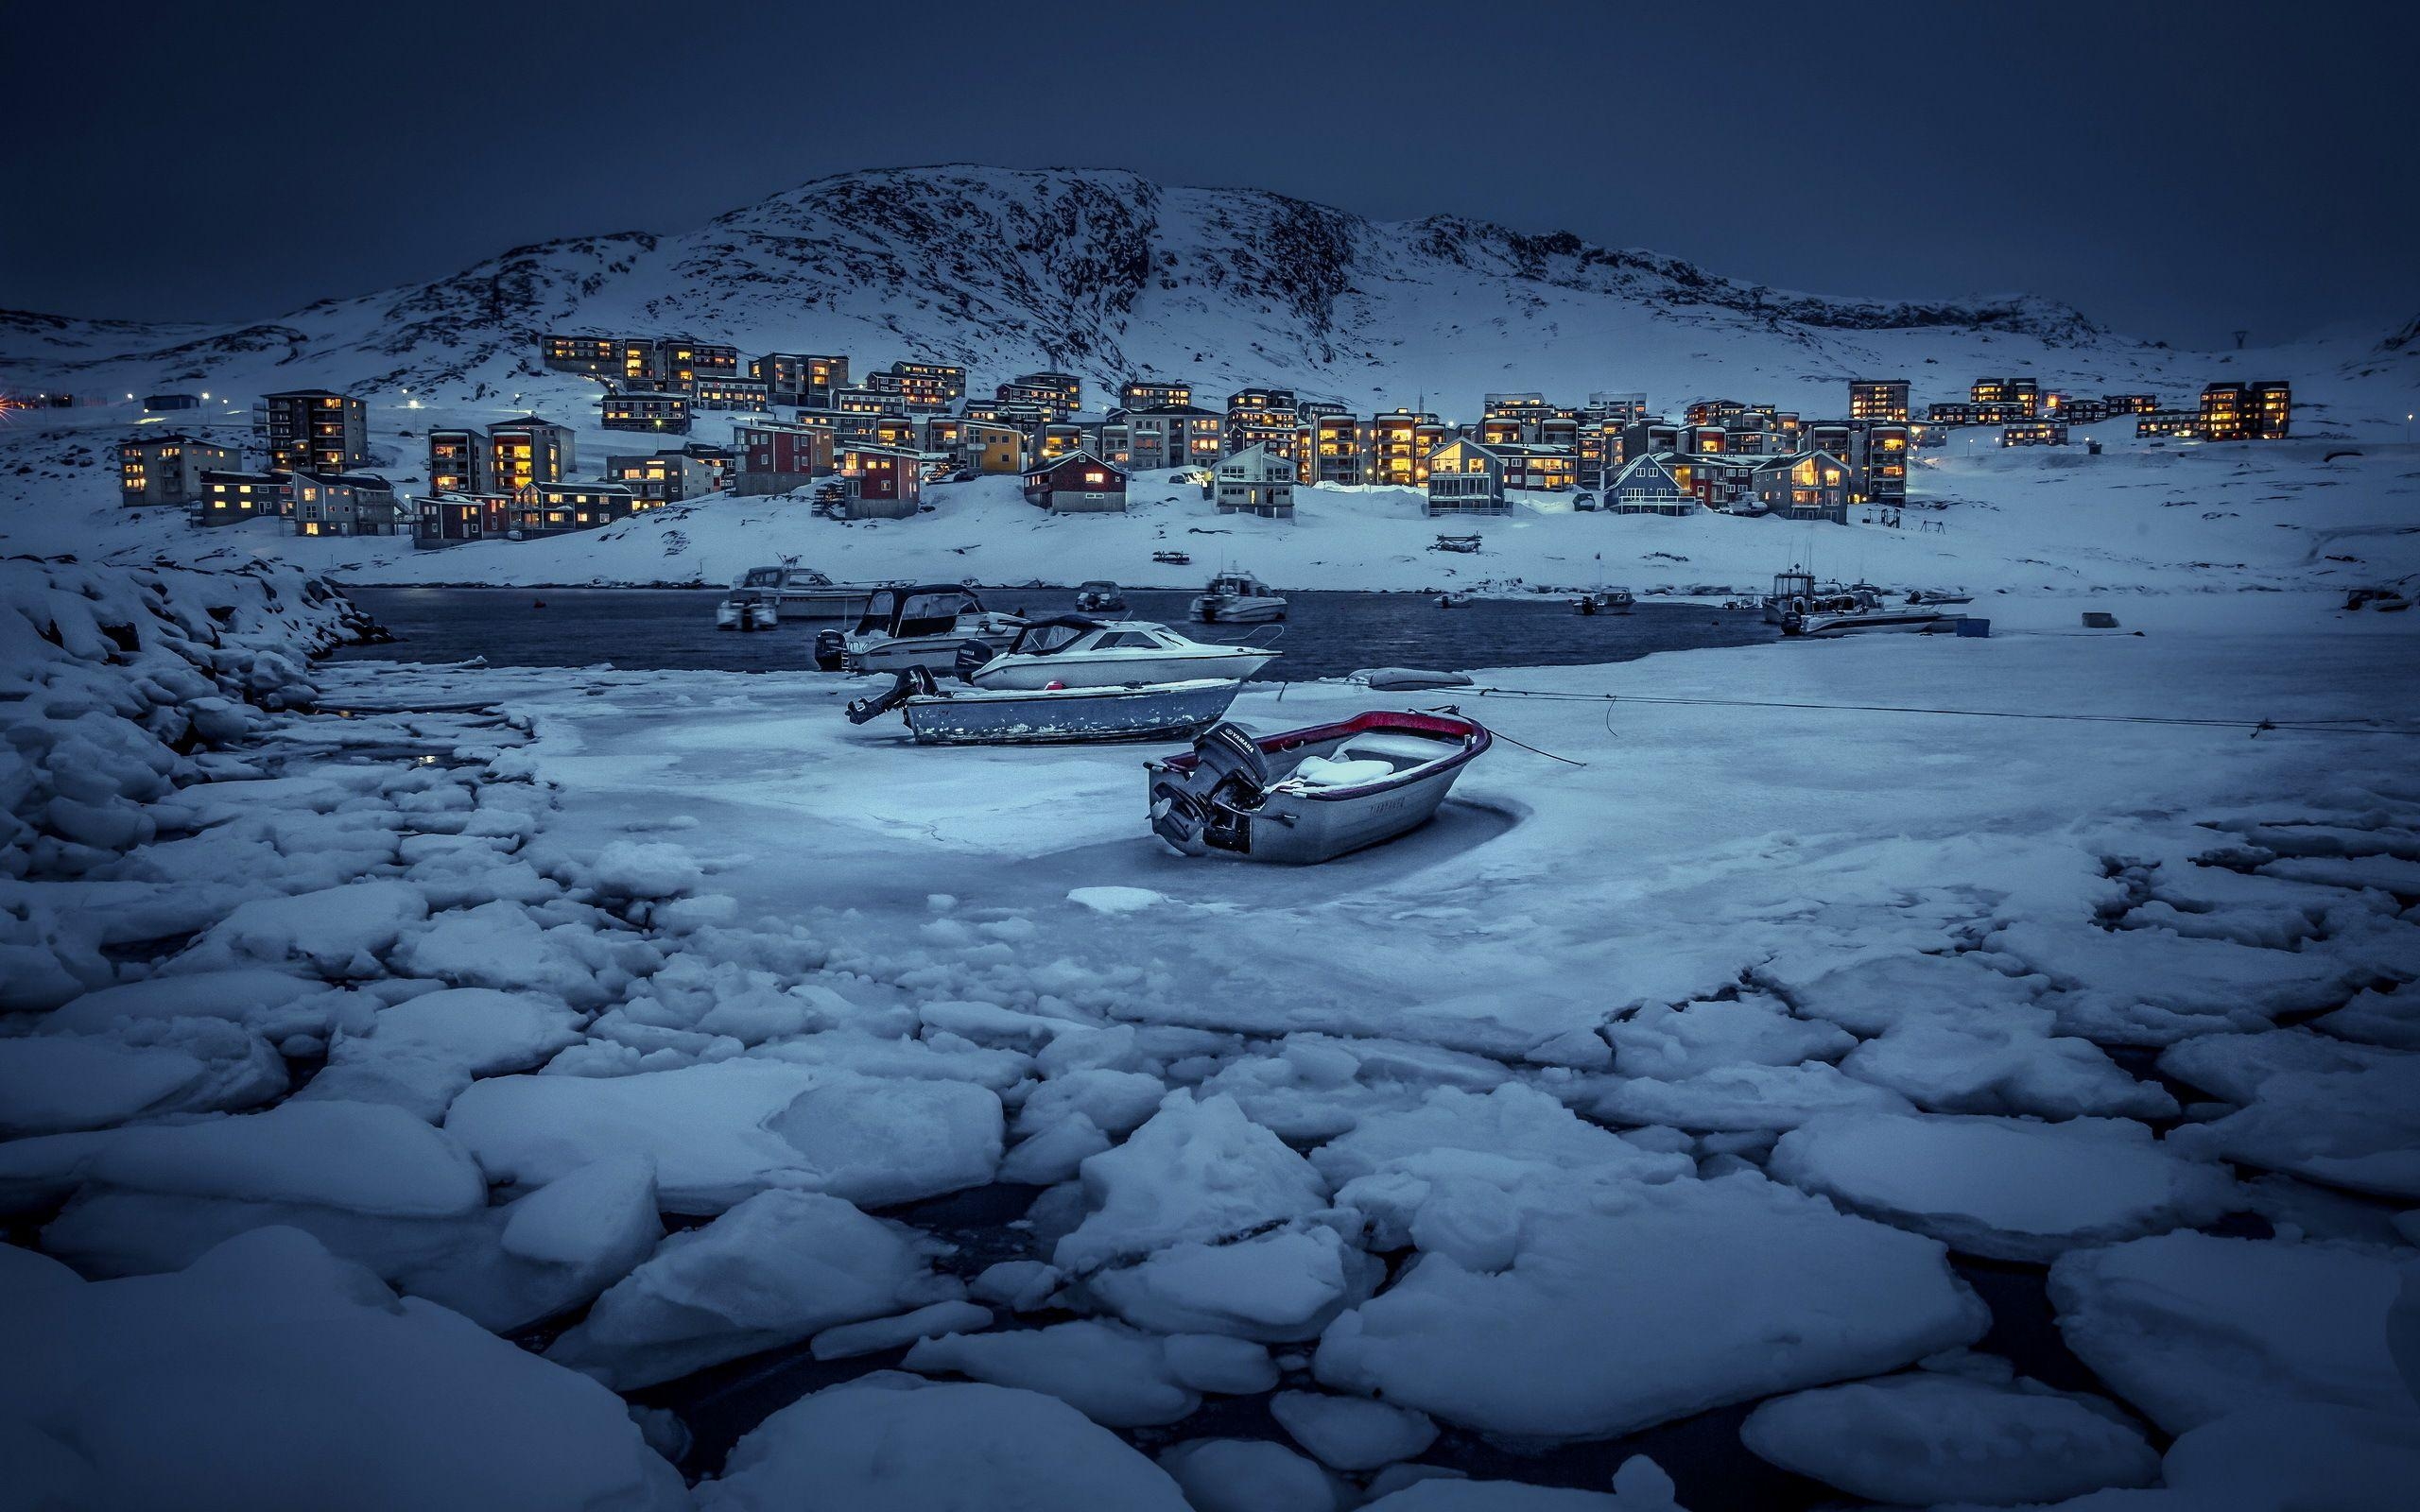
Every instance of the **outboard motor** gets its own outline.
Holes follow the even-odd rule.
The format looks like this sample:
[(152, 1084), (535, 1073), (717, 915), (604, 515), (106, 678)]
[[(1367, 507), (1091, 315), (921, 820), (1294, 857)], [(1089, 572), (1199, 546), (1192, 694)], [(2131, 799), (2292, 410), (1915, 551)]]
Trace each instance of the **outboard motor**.
[(852, 701), (845, 709), (845, 715), (853, 725), (862, 725), (901, 705), (913, 696), (935, 694), (938, 689), (929, 674), (921, 665), (901, 670), (896, 676), (893, 685), (883, 693)]
[(974, 673), (994, 660), (998, 653), (990, 644), (980, 640), (970, 639), (960, 644), (955, 661), (956, 675), (962, 680), (972, 682)]
[(1154, 832), (1183, 854), (1202, 855), (1214, 845), (1232, 850), (1247, 850), (1249, 817), (1234, 811), (1256, 808), (1270, 776), (1255, 740), (1238, 726), (1223, 721), (1195, 739), (1195, 762), (1189, 772), (1166, 771), (1150, 789), (1150, 816)]
[(818, 632), (814, 643), (813, 655), (815, 664), (819, 670), (829, 672), (842, 671), (845, 664), (845, 641), (842, 631), (828, 628)]

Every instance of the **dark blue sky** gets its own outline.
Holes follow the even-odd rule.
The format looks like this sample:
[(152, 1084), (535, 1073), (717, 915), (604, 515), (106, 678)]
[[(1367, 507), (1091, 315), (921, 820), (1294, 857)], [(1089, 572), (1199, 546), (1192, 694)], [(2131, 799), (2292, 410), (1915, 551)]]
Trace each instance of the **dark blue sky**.
[(1732, 276), (1822, 292), (1914, 298), (2025, 289), (2065, 300), (2121, 330), (2184, 344), (2217, 344), (2240, 326), (2265, 341), (2343, 321), (2383, 332), (2420, 310), (2420, 95), (2409, 79), (2420, 29), (2406, 9), (2197, 0), (2010, 12), (1964, 7), (1300, 4), (1271, 6), (621, 4), (319, 5), (9, 8), (14, 148), (1, 163), (0, 305), (78, 315), (206, 319), (269, 317), (313, 300), (445, 274), (519, 242), (618, 229), (677, 231), (799, 181), (852, 168), (946, 162), (1128, 167), (1167, 182), (1259, 185), (1386, 219), (1448, 212), (1676, 254)]

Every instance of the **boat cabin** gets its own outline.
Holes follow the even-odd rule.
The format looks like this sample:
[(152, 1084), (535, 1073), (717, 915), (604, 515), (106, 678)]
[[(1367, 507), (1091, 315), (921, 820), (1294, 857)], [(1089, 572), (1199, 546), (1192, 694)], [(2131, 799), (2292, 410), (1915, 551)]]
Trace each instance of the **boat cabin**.
[(855, 633), (891, 639), (945, 634), (954, 629), (961, 613), (983, 611), (976, 593), (959, 583), (934, 585), (889, 586), (873, 589)]
[(776, 590), (786, 587), (832, 587), (832, 580), (819, 571), (795, 567), (760, 567), (748, 570), (737, 586), (749, 589)]
[(1250, 573), (1231, 572), (1216, 576), (1205, 590), (1205, 594), (1213, 596), (1222, 595), (1239, 597), (1272, 597), (1271, 591)]
[(1164, 627), (1139, 621), (1102, 621), (1080, 615), (1060, 615), (1027, 623), (1006, 651), (1008, 655), (1049, 656), (1070, 651), (1130, 650), (1164, 649), (1177, 652), (1198, 649), (1198, 645)]

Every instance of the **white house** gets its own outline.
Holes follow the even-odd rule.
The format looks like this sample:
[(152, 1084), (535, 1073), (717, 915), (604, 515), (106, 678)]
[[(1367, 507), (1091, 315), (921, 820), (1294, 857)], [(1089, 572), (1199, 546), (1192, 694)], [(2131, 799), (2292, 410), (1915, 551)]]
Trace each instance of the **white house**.
[(1219, 460), (1215, 470), (1215, 497), (1219, 513), (1250, 512), (1263, 517), (1290, 518), (1294, 510), (1295, 468), (1290, 460), (1256, 444)]

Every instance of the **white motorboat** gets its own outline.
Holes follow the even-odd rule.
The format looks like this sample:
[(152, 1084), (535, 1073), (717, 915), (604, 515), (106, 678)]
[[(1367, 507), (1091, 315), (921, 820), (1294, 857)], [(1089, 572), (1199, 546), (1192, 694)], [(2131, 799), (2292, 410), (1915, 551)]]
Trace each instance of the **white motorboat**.
[(1022, 745), (1173, 739), (1190, 736), (1222, 719), (1242, 686), (1238, 680), (1217, 679), (1104, 687), (1003, 690), (943, 687), (922, 666), (900, 673), (890, 690), (852, 702), (845, 713), (852, 724), (862, 724), (897, 708), (917, 745)]
[(1191, 616), (1196, 622), (1236, 624), (1264, 623), (1285, 619), (1288, 603), (1247, 572), (1224, 572), (1214, 577), (1203, 593), (1192, 600)]
[(1431, 819), (1465, 765), (1488, 749), (1492, 735), (1475, 721), (1454, 714), (1379, 711), (1330, 724), (1254, 737), (1232, 724), (1219, 724), (1197, 738), (1192, 751), (1145, 763), (1150, 823), (1160, 837), (1184, 853), (1299, 865), (1323, 862), (1406, 833)]
[(780, 565), (749, 569), (735, 585), (735, 589), (752, 589), (770, 596), (780, 619), (786, 621), (856, 620), (863, 614), (875, 584), (838, 584), (821, 573), (786, 562)]
[(956, 663), (961, 678), (978, 688), (997, 690), (1100, 687), (1220, 679), (1241, 680), (1251, 678), (1279, 655), (1265, 647), (1197, 642), (1158, 624), (1139, 621), (1100, 621), (1076, 614), (1026, 622), (1005, 650), (985, 658), (969, 643)]
[(1808, 612), (1788, 615), (1782, 623), (1783, 635), (1806, 638), (1834, 638), (1853, 634), (1878, 633), (1950, 633), (1956, 630), (1959, 615), (1924, 606), (1891, 607), (1868, 604), (1818, 608)]
[(856, 674), (901, 671), (915, 666), (950, 670), (968, 643), (979, 643), (992, 651), (1007, 646), (1025, 622), (1017, 617), (986, 610), (973, 591), (960, 584), (888, 585), (873, 590), (867, 607), (852, 630), (826, 629), (818, 633), (814, 657), (819, 669)]
[(779, 615), (775, 600), (763, 591), (742, 587), (734, 590), (717, 605), (716, 622), (718, 629), (747, 631), (774, 629), (779, 626)]

